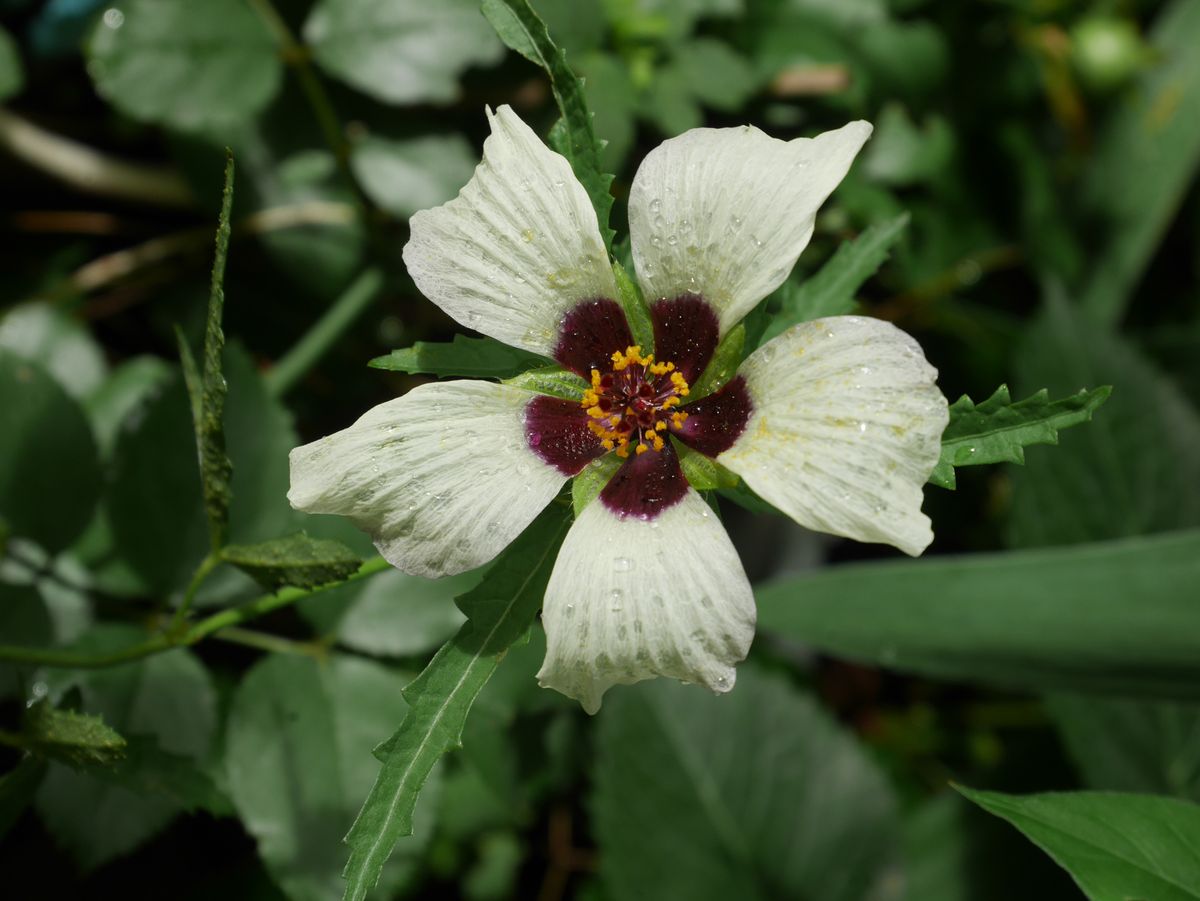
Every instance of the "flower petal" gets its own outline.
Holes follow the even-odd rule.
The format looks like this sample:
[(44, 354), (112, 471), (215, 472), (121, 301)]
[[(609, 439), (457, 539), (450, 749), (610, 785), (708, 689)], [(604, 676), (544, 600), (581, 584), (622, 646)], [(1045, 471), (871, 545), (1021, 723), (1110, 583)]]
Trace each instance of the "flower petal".
[(872, 129), (869, 123), (858, 121), (811, 139), (777, 140), (750, 126), (720, 129), (696, 128), (665, 142), (648, 154), (636, 173), (628, 201), (633, 257), (639, 281), (648, 301), (699, 293), (716, 310), (722, 336), (785, 280), (811, 236), (817, 210), (842, 179)]
[(491, 560), (521, 532), (558, 493), (567, 476), (541, 459), (527, 444), (525, 410), (536, 394), (524, 390), (482, 381), (466, 380), (421, 385), (402, 397), (371, 409), (349, 428), (291, 451), (291, 506), (307, 512), (345, 515), (371, 535), (384, 558), (406, 573), (435, 577), (466, 571)]
[(690, 384), (696, 381), (710, 361), (719, 342), (719, 324), (712, 307), (698, 295), (683, 295), (678, 297), (660, 299), (651, 304), (650, 312), (654, 333), (654, 353), (659, 362), (672, 362)]
[(460, 323), (511, 345), (552, 357), (565, 313), (582, 301), (618, 296), (593, 207), (565, 158), (551, 151), (509, 107), (503, 106), (489, 116), (493, 134), (485, 141), (483, 160), (457, 198), (437, 208), (416, 213), (410, 221), (411, 236), (402, 253), (409, 272), (422, 293)]
[(591, 419), (578, 402), (539, 394), (528, 403), (525, 414), (526, 438), (531, 449), (543, 460), (567, 476), (575, 476), (591, 461), (606, 452), (599, 439), (589, 428)]
[(926, 362), (918, 342), (887, 322), (846, 315), (797, 325), (757, 350), (739, 368), (754, 408), (742, 434), (717, 460), (742, 477), (755, 492), (806, 527), (867, 542), (888, 543), (915, 557), (933, 540), (929, 519), (920, 512), (924, 484), (940, 456), (940, 437), (948, 421), (947, 402), (935, 384), (937, 371)]
[(587, 712), (596, 713), (606, 690), (614, 684), (629, 684), (659, 675), (700, 683), (717, 692), (729, 691), (735, 682), (735, 664), (744, 659), (752, 642), (756, 617), (752, 592), (737, 555), (722, 525), (697, 493), (689, 488), (682, 500), (652, 519), (619, 516), (603, 503), (592, 502), (573, 525), (558, 556), (547, 590), (543, 615), (548, 649), (538, 682), (579, 700)]

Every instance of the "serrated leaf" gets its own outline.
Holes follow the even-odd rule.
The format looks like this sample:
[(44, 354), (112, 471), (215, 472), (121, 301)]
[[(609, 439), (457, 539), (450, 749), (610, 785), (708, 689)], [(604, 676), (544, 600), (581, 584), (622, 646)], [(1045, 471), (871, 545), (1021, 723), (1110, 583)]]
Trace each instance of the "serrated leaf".
[(1196, 585), (1200, 584), (1200, 530), (1049, 549), (840, 566), (755, 586), (759, 629), (798, 641), (832, 655), (932, 677), (1040, 691), (1078, 691), (1193, 699), (1200, 695), (1200, 657), (1196, 652)]
[(418, 342), (410, 347), (394, 350), (390, 354), (372, 359), (368, 365), (373, 368), (401, 372), (432, 374), (441, 377), (452, 376), (505, 379), (535, 367), (544, 367), (547, 362), (543, 357), (509, 346), (491, 338), (476, 338), (456, 334), (451, 342)]
[(1093, 414), (1108, 398), (1112, 390), (1110, 386), (1080, 390), (1077, 394), (1051, 402), (1045, 388), (1022, 401), (1013, 404), (1007, 385), (1002, 385), (986, 400), (976, 405), (966, 394), (949, 407), (950, 420), (942, 437), (941, 456), (928, 481), (943, 488), (955, 489), (955, 467), (1006, 462), (1024, 464), (1024, 447), (1038, 444), (1057, 445), (1059, 430), (1091, 420)]
[(1129, 901), (1134, 898), (1149, 901), (1196, 901), (1200, 896), (1200, 809), (1200, 805), (1175, 799), (1135, 794), (1087, 792), (1055, 793), (1020, 796), (958, 788), (963, 795), (991, 813), (1011, 823), (1067, 870), (1090, 901)]
[(98, 17), (86, 47), (88, 70), (100, 94), (125, 113), (137, 119), (193, 130), (234, 125), (250, 118), (273, 99), (282, 84), (282, 62), (274, 38), (259, 16), (242, 0), (206, 0), (201, 4), (188, 0), (116, 0), (106, 15)]
[(600, 161), (602, 143), (596, 138), (582, 83), (567, 64), (565, 53), (553, 43), (545, 25), (526, 0), (481, 0), (483, 12), (505, 44), (543, 68), (549, 76), (553, 93), (562, 117), (554, 128), (559, 140), (556, 147), (569, 161), (576, 176), (585, 189), (596, 212), (600, 231), (607, 248), (611, 249), (614, 232), (608, 225), (613, 201), (609, 189), (613, 176), (603, 172)]
[(29, 709), (23, 719), (22, 743), (29, 750), (41, 756), (63, 762), (75, 768), (99, 767), (116, 763), (125, 755), (126, 739), (106, 725), (101, 717), (56, 708), (43, 700)]
[(733, 378), (742, 359), (746, 340), (746, 328), (740, 323), (719, 342), (708, 365), (694, 385), (690, 387), (689, 404), (717, 391)]
[(713, 459), (677, 442), (675, 446), (679, 454), (680, 464), (683, 473), (691, 487), (699, 491), (705, 491), (721, 489), (734, 489), (739, 483), (739, 477)]
[(689, 899), (820, 899), (824, 901), (862, 901), (887, 869), (897, 834), (896, 804), (887, 779), (867, 753), (808, 696), (793, 688), (784, 677), (763, 675), (750, 666), (741, 667), (736, 688), (725, 697), (660, 679), (614, 690), (599, 717), (592, 827), (600, 847), (600, 873), (610, 898), (685, 901)]
[(624, 312), (635, 342), (644, 348), (654, 347), (654, 331), (649, 309), (638, 285), (619, 260), (613, 259), (612, 267), (618, 294), (617, 299)]
[(624, 461), (615, 454), (609, 453), (591, 461), (573, 479), (571, 488), (573, 513), (577, 517), (596, 498), (620, 467)]
[(860, 286), (876, 272), (890, 254), (891, 249), (905, 232), (910, 218), (907, 212), (891, 220), (873, 225), (853, 240), (841, 244), (832, 258), (812, 277), (800, 282), (789, 280), (780, 288), (780, 309), (764, 332), (760, 344), (765, 343), (796, 324), (828, 316), (844, 315), (853, 312), (855, 295)]
[(178, 334), (182, 364), (192, 412), (205, 508), (209, 523), (210, 546), (215, 552), (224, 544), (228, 529), (232, 468), (225, 446), (224, 409), (227, 387), (223, 369), (224, 334), (222, 324), (224, 301), (223, 283), (230, 236), (230, 223), (233, 195), (234, 163), (231, 155), (226, 162), (223, 196), (216, 237), (204, 342), (203, 370), (201, 374), (181, 333)]
[(362, 560), (354, 551), (336, 540), (311, 538), (303, 532), (289, 536), (249, 545), (228, 545), (221, 550), (221, 559), (243, 570), (268, 591), (276, 591), (286, 586), (308, 589), (343, 581), (359, 569)]
[(389, 103), (406, 104), (421, 101), (449, 102), (459, 96), (458, 75), (471, 65), (496, 63), (503, 57), (503, 49), (479, 15), (476, 0), (439, 0), (436, 4), (413, 0), (319, 0), (304, 25), (304, 36), (320, 66), (332, 75), (379, 100)]
[(456, 637), (443, 646), (418, 678), (403, 691), (411, 709), (396, 733), (386, 744), (388, 751), (378, 778), (346, 839), (352, 850), (344, 873), (347, 883), (344, 898), (362, 901), (374, 887), (397, 840), (413, 831), (413, 811), (422, 786), (439, 757), (460, 745), (461, 732), (471, 706), (507, 649), (524, 634), (536, 617), (561, 540), (570, 521), (561, 508), (553, 504), (499, 557), (479, 586), (457, 600), (468, 620)]
[(589, 384), (579, 375), (557, 366), (545, 366), (528, 370), (513, 377), (503, 380), (505, 384), (568, 400), (579, 401)]

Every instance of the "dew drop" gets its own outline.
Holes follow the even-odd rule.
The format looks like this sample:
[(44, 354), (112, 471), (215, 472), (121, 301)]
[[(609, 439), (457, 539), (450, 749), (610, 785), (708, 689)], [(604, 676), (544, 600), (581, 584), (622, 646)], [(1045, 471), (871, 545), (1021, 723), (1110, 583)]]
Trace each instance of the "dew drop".
[(634, 570), (636, 566), (635, 561), (627, 557), (616, 557), (613, 562), (614, 571), (619, 572), (629, 572)]
[(124, 24), (125, 16), (122, 10), (115, 8), (111, 8), (106, 10), (103, 16), (103, 22), (105, 26), (114, 30), (119, 28)]

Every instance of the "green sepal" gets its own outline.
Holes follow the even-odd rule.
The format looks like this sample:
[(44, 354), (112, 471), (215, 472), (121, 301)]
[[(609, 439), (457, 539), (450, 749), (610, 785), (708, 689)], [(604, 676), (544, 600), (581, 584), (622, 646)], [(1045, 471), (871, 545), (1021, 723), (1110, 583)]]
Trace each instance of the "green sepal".
[(673, 443), (679, 455), (680, 466), (686, 479), (693, 488), (699, 491), (707, 491), (736, 488), (740, 480), (737, 475), (713, 459), (678, 442)]
[(543, 357), (507, 345), (489, 337), (477, 338), (456, 335), (451, 342), (417, 342), (410, 347), (394, 350), (389, 354), (372, 359), (368, 364), (371, 368), (411, 373), (430, 374), (442, 377), (451, 376), (506, 379), (535, 367), (544, 367), (547, 361)]
[(27, 710), (22, 721), (21, 743), (26, 750), (43, 757), (59, 761), (75, 768), (112, 765), (123, 758), (126, 752), (126, 739), (104, 723), (100, 717), (56, 708), (43, 700)]
[(310, 538), (303, 531), (289, 536), (248, 545), (229, 545), (221, 550), (221, 559), (246, 572), (267, 591), (276, 591), (286, 586), (308, 589), (343, 581), (356, 572), (363, 561), (354, 551), (335, 540)]
[(695, 384), (691, 386), (687, 401), (692, 402), (715, 392), (725, 385), (735, 374), (742, 360), (746, 339), (746, 328), (740, 323), (726, 335), (718, 345), (708, 365)]
[(617, 287), (618, 301), (626, 316), (635, 342), (647, 352), (654, 347), (654, 332), (648, 306), (637, 283), (628, 273), (620, 261), (613, 259), (612, 268)]
[(977, 405), (965, 394), (949, 407), (950, 421), (942, 437), (941, 456), (929, 479), (931, 483), (947, 489), (956, 488), (955, 467), (1006, 462), (1024, 464), (1024, 447), (1037, 444), (1058, 444), (1058, 430), (1091, 420), (1093, 413), (1111, 396), (1111, 386), (1086, 389), (1061, 400), (1049, 401), (1047, 389), (1043, 389), (1022, 401), (1013, 404), (1007, 385), (1002, 385), (987, 399)]
[(528, 370), (513, 377), (503, 380), (504, 384), (560, 398), (576, 401), (580, 400), (589, 385), (583, 378), (574, 373), (557, 366), (546, 366)]
[(591, 461), (573, 480), (571, 488), (573, 512), (577, 519), (583, 511), (600, 493), (624, 461), (613, 452)]

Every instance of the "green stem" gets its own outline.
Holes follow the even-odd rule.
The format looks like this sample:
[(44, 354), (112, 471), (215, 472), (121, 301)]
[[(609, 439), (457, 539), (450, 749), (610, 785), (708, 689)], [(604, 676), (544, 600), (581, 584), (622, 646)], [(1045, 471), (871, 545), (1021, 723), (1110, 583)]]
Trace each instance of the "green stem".
[(266, 389), (275, 397), (285, 395), (317, 362), (367, 308), (382, 288), (384, 278), (381, 269), (372, 267), (364, 271), (355, 280), (299, 341), (276, 364), (265, 376)]
[(364, 213), (370, 214), (371, 206), (350, 167), (350, 150), (341, 122), (329, 97), (311, 62), (309, 51), (295, 36), (286, 22), (269, 0), (249, 0), (250, 5), (259, 15), (279, 43), (285, 62), (291, 67), (312, 110), (325, 140), (335, 156), (336, 161), (359, 201)]
[(184, 624), (199, 589), (208, 576), (221, 562), (219, 556), (214, 552), (206, 556), (196, 569), (187, 587), (182, 601), (173, 618), (170, 632), (177, 635)]
[(319, 642), (301, 642), (258, 631), (237, 627), (228, 627), (214, 635), (214, 639), (230, 642), (270, 653), (276, 653), (305, 656), (319, 660), (326, 658), (326, 646)]
[(363, 563), (359, 570), (346, 580), (311, 589), (287, 588), (273, 595), (265, 595), (236, 608), (220, 611), (201, 620), (174, 639), (166, 633), (155, 635), (145, 641), (108, 654), (87, 654), (67, 650), (32, 648), (17, 646), (0, 646), (0, 661), (65, 668), (104, 668), (140, 659), (181, 646), (191, 646), (224, 629), (237, 626), (302, 599), (348, 583), (372, 576), (389, 568), (389, 564), (381, 557), (375, 557)]

